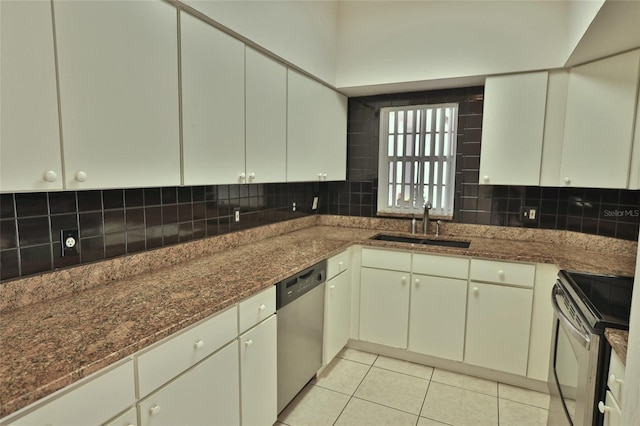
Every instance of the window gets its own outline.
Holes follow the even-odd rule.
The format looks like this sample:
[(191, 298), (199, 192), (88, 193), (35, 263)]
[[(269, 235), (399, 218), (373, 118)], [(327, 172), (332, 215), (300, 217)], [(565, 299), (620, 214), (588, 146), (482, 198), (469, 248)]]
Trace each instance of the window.
[(379, 178), (378, 213), (409, 214), (422, 214), (425, 202), (431, 203), (433, 215), (451, 218), (453, 214), (453, 204), (455, 188), (455, 162), (458, 108), (458, 104), (439, 104), (386, 108), (381, 109), (380, 124)]

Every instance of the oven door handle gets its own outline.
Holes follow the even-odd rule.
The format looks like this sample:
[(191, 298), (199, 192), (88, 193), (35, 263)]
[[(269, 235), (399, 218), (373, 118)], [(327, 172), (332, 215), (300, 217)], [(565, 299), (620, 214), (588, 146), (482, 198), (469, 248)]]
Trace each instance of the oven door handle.
[(570, 335), (577, 340), (579, 344), (589, 351), (591, 340), (589, 334), (579, 330), (561, 310), (557, 300), (557, 295), (563, 294), (557, 283), (555, 284), (552, 292), (551, 299), (553, 308), (556, 313), (559, 320), (565, 326), (565, 330), (569, 332)]

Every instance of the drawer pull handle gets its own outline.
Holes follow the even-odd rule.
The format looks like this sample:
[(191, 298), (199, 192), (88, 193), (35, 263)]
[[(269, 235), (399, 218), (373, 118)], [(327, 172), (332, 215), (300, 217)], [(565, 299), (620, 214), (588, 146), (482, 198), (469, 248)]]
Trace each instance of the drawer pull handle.
[(598, 410), (603, 414), (607, 411), (612, 411), (612, 408), (608, 406), (605, 405), (604, 402), (600, 401), (598, 404)]
[(419, 285), (420, 284), (420, 280), (419, 279), (415, 279), (415, 281), (414, 281), (416, 285)]
[(623, 379), (619, 379), (613, 374), (611, 374), (608, 379), (608, 382), (609, 386), (613, 386), (613, 385), (625, 383)]
[(499, 270), (498, 272), (498, 276), (502, 279), (504, 279), (505, 274), (503, 270)]
[(254, 342), (250, 339), (246, 341), (245, 344), (248, 347), (252, 345), (253, 343)]
[(329, 286), (330, 289), (334, 289), (335, 287), (335, 285), (333, 284)]
[(401, 279), (401, 283), (404, 284), (405, 284), (407, 280), (405, 276), (402, 276)]
[(259, 311), (264, 311), (266, 308), (265, 304), (262, 304), (258, 307)]
[(87, 174), (83, 171), (78, 171), (75, 176), (75, 180), (78, 182), (85, 182), (87, 179)]
[(204, 345), (204, 341), (200, 340), (199, 340), (194, 343), (194, 349), (201, 349)]
[(160, 410), (160, 406), (158, 405), (153, 405), (149, 410), (151, 416), (155, 416), (155, 415), (159, 414)]
[(477, 287), (473, 287), (472, 289), (475, 295), (476, 293), (476, 296), (479, 292), (479, 288)]

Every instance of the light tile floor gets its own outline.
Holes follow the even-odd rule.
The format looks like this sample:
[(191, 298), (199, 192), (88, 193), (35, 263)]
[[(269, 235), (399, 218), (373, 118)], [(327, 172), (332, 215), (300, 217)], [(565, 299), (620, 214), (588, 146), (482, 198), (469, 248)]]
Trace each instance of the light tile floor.
[(475, 426), (546, 426), (549, 395), (473, 377), (351, 349), (344, 349), (316, 379), (312, 380), (281, 414), (276, 425), (299, 426), (313, 425), (360, 426), (404, 426), (470, 425)]

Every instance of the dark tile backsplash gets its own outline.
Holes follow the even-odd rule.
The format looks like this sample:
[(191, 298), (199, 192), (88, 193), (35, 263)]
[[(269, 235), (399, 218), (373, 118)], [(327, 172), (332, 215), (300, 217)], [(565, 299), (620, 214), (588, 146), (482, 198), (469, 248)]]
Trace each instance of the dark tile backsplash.
[[(454, 221), (464, 223), (569, 230), (637, 241), (640, 222), (640, 191), (599, 189), (479, 185), (479, 174), (483, 96), (483, 87), (473, 87), (434, 91), (350, 98), (348, 113), (348, 173), (346, 182), (330, 182), (321, 187), (321, 213), (355, 216), (376, 216), (378, 180), (377, 170), (378, 166), (379, 112), (384, 107), (405, 105), (455, 102), (459, 103), (459, 124), (457, 142), (456, 177), (456, 188), (454, 206)], [(521, 213), (522, 207), (534, 207), (538, 209), (537, 221), (529, 222), (524, 221)]]
[[(376, 217), (379, 113), (381, 107), (400, 105), (455, 102), (459, 103), (454, 221), (465, 223), (569, 230), (637, 241), (640, 219), (640, 191), (597, 189), (478, 185), (483, 97), (483, 87), (466, 88), (354, 98), (349, 99), (347, 149), (347, 182), (203, 186), (34, 193), (0, 194), (0, 281), (82, 263), (123, 255), (281, 221), (310, 214), (313, 196), (320, 194), (319, 213), (371, 217)], [(80, 229), (79, 256), (60, 257), (60, 232), (64, 229)], [(520, 213), (524, 206), (539, 209), (536, 222), (525, 223)], [(241, 207), (241, 222), (232, 221), (233, 207)], [(298, 211), (292, 212), (291, 206), (295, 200)]]
[[(313, 196), (319, 194), (319, 183), (294, 183), (286, 184), (229, 185), (217, 186), (175, 187), (66, 192), (0, 194), (0, 281), (60, 268), (165, 246), (204, 237), (217, 235), (312, 214), (311, 208)], [(79, 255), (61, 257), (60, 232), (67, 229), (79, 229)], [(240, 223), (233, 222), (231, 216), (235, 207), (242, 209)], [(297, 204), (296, 212), (291, 211), (293, 201)]]

